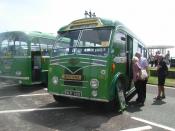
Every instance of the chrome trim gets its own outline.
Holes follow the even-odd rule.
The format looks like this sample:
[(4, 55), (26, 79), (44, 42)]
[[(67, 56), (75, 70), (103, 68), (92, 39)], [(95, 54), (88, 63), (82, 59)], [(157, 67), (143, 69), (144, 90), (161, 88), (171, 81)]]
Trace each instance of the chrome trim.
[(96, 63), (95, 64), (94, 62), (90, 64), (97, 65), (106, 66), (106, 64), (102, 64)]
[(90, 62), (81, 62), (80, 60), (80, 63), (85, 64), (90, 64)]
[(55, 59), (51, 58), (50, 62), (51, 60), (51, 62), (56, 61), (60, 60), (59, 59)]
[[(99, 64), (97, 60), (96, 63), (94, 60), (91, 64), (91, 62), (79, 62), (83, 64), (87, 64), (96, 65), (94, 64), (98, 65), (101, 65), (106, 66), (106, 64)], [(58, 62), (60, 61), (52, 63), (51, 62), (51, 66), (52, 64), (54, 65), (57, 64), (55, 65), (62, 64), (67, 64), (69, 62)], [(106, 62), (105, 61), (105, 63), (106, 63)]]
[(37, 82), (32, 82), (32, 85), (39, 84), (43, 83), (40, 81)]
[(61, 56), (56, 56), (52, 57), (51, 55), (51, 59), (57, 58)]
[(94, 101), (105, 102), (109, 102), (109, 100), (103, 99), (92, 98), (82, 97), (74, 96), (62, 94), (52, 93), (54, 92), (48, 92), (54, 95), (62, 96), (67, 97), (76, 98), (81, 99)]
[(56, 62), (59, 63), (64, 64), (69, 62)]
[(50, 64), (51, 65), (58, 65), (58, 62)]
[[(93, 63), (89, 62), (81, 62), (79, 63), (85, 64), (97, 64), (98, 65), (100, 63), (96, 62), (98, 63), (95, 63), (95, 61), (91, 62)], [(106, 64), (100, 64), (101, 65), (107, 66), (106, 65)]]
[(41, 58), (50, 58), (50, 56), (41, 56)]
[(43, 70), (40, 72), (48, 72), (48, 70)]
[[(87, 60), (100, 61), (108, 63), (107, 62), (106, 60), (93, 59), (80, 57), (71, 57), (74, 58), (80, 59)], [(59, 61), (64, 60), (70, 59), (70, 57), (68, 58), (60, 58), (52, 60), (51, 59), (51, 63), (53, 61), (59, 60), (57, 61), (61, 60)], [(53, 58), (53, 57), (52, 56), (52, 58)]]
[(22, 77), (10, 76), (0, 76), (0, 78), (4, 78), (15, 79), (25, 80), (29, 80), (31, 78), (27, 77)]

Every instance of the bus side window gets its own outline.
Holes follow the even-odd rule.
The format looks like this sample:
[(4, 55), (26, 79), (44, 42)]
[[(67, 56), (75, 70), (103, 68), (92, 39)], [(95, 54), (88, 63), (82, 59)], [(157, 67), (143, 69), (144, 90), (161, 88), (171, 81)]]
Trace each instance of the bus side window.
[(116, 32), (114, 36), (113, 43), (114, 48), (116, 52), (117, 56), (121, 57), (125, 57), (126, 55), (126, 35), (124, 33), (120, 32)]
[(137, 52), (140, 52), (142, 55), (142, 47), (139, 43), (138, 46)]
[(1, 49), (0, 54), (1, 52), (2, 56), (5, 56), (8, 51), (8, 40), (3, 40), (1, 44)]

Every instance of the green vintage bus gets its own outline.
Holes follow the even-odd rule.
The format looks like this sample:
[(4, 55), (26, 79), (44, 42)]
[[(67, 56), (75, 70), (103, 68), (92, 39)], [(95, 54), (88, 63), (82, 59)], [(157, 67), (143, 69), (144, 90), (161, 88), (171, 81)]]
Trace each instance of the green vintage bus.
[(10, 32), (6, 32), (0, 33), (0, 78), (13, 80), (23, 85), (29, 85), (41, 83), (47, 83), (48, 79), (48, 68), (50, 57), (50, 52), (54, 43), (56, 38), (53, 34), (49, 34), (35, 31), (33, 32), (13, 31), (8, 31)]
[(56, 101), (63, 100), (65, 97), (104, 102), (114, 103), (120, 110), (124, 109), (127, 101), (132, 98), (135, 94), (135, 88), (132, 81), (132, 58), (135, 53), (139, 51), (145, 56), (147, 53), (146, 49), (143, 43), (129, 30), (122, 24), (118, 21), (114, 22), (110, 20), (95, 17), (93, 18), (87, 18), (76, 20), (72, 22), (68, 25), (61, 28), (58, 32), (58, 37), (56, 43), (54, 44), (49, 67), (48, 80), (48, 91), (52, 94)]

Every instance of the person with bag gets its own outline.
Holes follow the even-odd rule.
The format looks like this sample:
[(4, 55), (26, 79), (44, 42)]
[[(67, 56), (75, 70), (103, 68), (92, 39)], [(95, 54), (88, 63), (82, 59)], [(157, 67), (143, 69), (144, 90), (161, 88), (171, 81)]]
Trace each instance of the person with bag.
[(156, 100), (160, 100), (165, 98), (165, 91), (164, 87), (166, 76), (168, 72), (168, 68), (165, 61), (163, 60), (163, 56), (160, 54), (158, 58), (157, 72), (158, 78), (158, 93), (157, 97), (155, 97)]
[(141, 53), (137, 52), (136, 52), (135, 56), (138, 57), (139, 61), (139, 64), (141, 68), (141, 71), (139, 79), (139, 84), (140, 82), (139, 87), (139, 96), (140, 96), (138, 100), (136, 101), (138, 101), (138, 105), (140, 106), (144, 106), (144, 104), (146, 97), (146, 86), (148, 79), (149, 76), (148, 73), (149, 75), (148, 70), (148, 62), (146, 58), (144, 57), (142, 57)]
[(139, 89), (141, 84), (142, 84), (140, 80), (141, 70), (141, 68), (139, 64), (139, 60), (135, 55), (132, 59), (132, 65), (133, 73), (133, 77), (134, 85), (136, 89), (137, 97), (136, 102), (139, 103), (140, 97), (141, 97), (139, 92), (140, 90)]

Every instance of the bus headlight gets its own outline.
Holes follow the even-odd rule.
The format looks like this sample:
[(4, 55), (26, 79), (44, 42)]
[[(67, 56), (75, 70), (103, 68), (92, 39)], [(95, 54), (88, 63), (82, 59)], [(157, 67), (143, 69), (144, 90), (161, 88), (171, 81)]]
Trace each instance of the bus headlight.
[(53, 76), (52, 79), (52, 83), (55, 85), (59, 84), (58, 83), (58, 77), (57, 76)]
[(22, 80), (19, 80), (18, 83), (21, 84), (22, 84)]
[(97, 90), (93, 90), (91, 93), (92, 96), (95, 97), (97, 96)]
[(96, 89), (97, 89), (99, 85), (99, 81), (96, 79), (91, 79), (90, 84), (91, 88)]
[(22, 72), (21, 71), (17, 71), (15, 72), (16, 76), (21, 76)]

